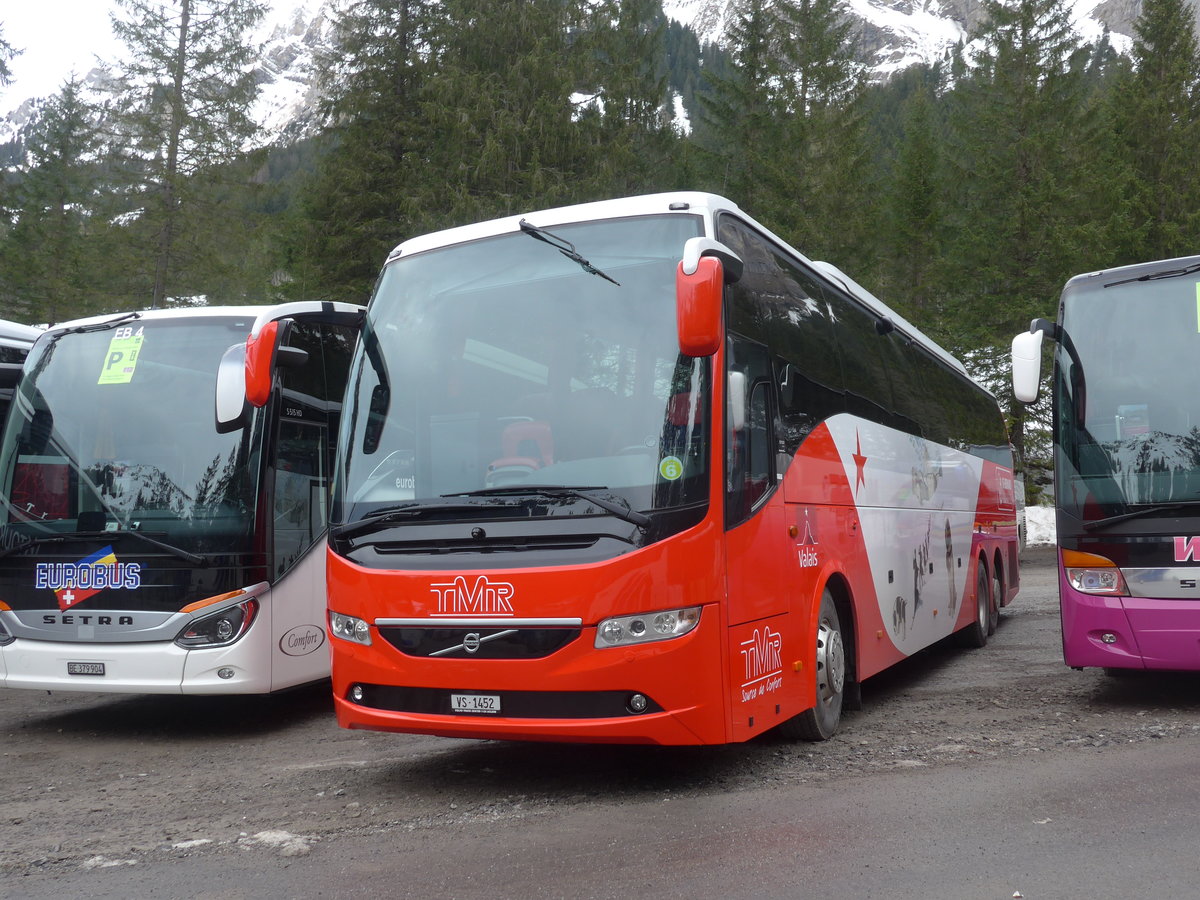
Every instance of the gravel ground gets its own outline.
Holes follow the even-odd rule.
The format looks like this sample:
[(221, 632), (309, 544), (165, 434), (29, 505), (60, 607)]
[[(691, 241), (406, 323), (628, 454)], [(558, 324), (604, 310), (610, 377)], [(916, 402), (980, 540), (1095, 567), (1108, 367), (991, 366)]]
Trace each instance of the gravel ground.
[(1062, 665), (1052, 550), (1034, 547), (1025, 554), (1022, 589), (986, 649), (968, 650), (938, 645), (864, 684), (864, 709), (848, 714), (837, 737), (823, 744), (791, 743), (769, 734), (742, 746), (676, 749), (570, 746), (463, 741), (338, 730), (331, 715), (326, 685), (276, 697), (226, 699), (142, 697), (0, 691), (0, 736), (5, 788), (0, 820), (0, 894), (8, 877), (77, 869), (161, 862), (180, 856), (246, 850), (286, 856), (304, 855), (315, 842), (385, 829), (412, 831), (521, 819), (603, 798), (622, 802), (852, 778), (882, 770), (947, 766), (1021, 754), (1033, 765), (1046, 754), (1200, 735), (1200, 676), (1168, 674), (1115, 678), (1094, 670), (1075, 672)]

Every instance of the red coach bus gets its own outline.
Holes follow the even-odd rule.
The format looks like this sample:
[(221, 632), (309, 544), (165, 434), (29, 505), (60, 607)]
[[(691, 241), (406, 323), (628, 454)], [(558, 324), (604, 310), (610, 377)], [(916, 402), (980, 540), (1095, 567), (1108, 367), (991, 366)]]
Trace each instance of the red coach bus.
[(720, 196), (676, 193), (601, 202), (502, 219), (408, 240), (391, 253), (380, 277), (353, 365), (339, 438), (327, 567), (335, 709), (343, 727), (481, 738), (703, 745), (742, 741), (776, 726), (807, 740), (829, 738), (863, 680), (954, 632), (981, 647), (1018, 587), (1017, 535), (1010, 451), (998, 404), (951, 357), (831, 265), (810, 262)]

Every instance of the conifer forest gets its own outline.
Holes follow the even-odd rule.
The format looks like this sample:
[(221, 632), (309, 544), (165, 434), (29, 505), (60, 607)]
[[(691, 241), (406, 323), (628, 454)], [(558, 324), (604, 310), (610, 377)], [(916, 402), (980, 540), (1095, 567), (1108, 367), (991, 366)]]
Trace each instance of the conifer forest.
[[(246, 74), (256, 51), (248, 36), (266, 10), (260, 0), (180, 0), (175, 4), (120, 0), (113, 28), (128, 51), (100, 97), (72, 78), (47, 102), (21, 145), (0, 146), (0, 318), (35, 323), (176, 303), (251, 303), (323, 298), (365, 303), (387, 252), (405, 238), (440, 228), (581, 201), (682, 188), (720, 192), (812, 259), (829, 259), (960, 358), (997, 391), (1019, 448), (1025, 413), (1003, 383), (1009, 342), (1035, 316), (1053, 317), (1062, 283), (1082, 271), (1200, 252), (1200, 59), (1191, 7), (1182, 0), (1143, 0), (1130, 53), (1119, 54), (1106, 38), (1086, 44), (1073, 30), (1066, 0), (981, 0), (983, 16), (971, 40), (935, 64), (911, 67), (880, 84), (856, 55), (843, 0), (744, 0), (719, 47), (665, 17), (659, 0), (362, 0), (341, 6), (331, 46), (316, 60), (319, 107), (290, 141), (260, 146), (249, 112), (257, 87)], [(10, 89), (9, 59), (0, 13), (0, 93)]]

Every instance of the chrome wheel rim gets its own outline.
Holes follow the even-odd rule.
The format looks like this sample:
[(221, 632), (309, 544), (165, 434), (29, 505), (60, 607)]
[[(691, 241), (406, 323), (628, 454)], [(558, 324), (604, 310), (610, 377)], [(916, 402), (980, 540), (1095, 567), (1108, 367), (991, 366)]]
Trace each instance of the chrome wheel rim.
[(823, 703), (828, 703), (842, 693), (845, 681), (845, 650), (840, 632), (831, 627), (829, 622), (823, 620), (818, 628), (817, 647), (817, 680), (818, 700)]

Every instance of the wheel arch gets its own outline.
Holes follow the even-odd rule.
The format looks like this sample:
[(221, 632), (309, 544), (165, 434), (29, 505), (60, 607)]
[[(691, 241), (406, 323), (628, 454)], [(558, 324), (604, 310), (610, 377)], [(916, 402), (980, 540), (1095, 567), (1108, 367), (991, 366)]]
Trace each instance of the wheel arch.
[(832, 595), (841, 625), (847, 660), (847, 679), (858, 683), (858, 657), (859, 637), (858, 619), (854, 606), (851, 588), (843, 573), (835, 571), (829, 574), (817, 596), (816, 604), (819, 609), (821, 594), (827, 587)]

